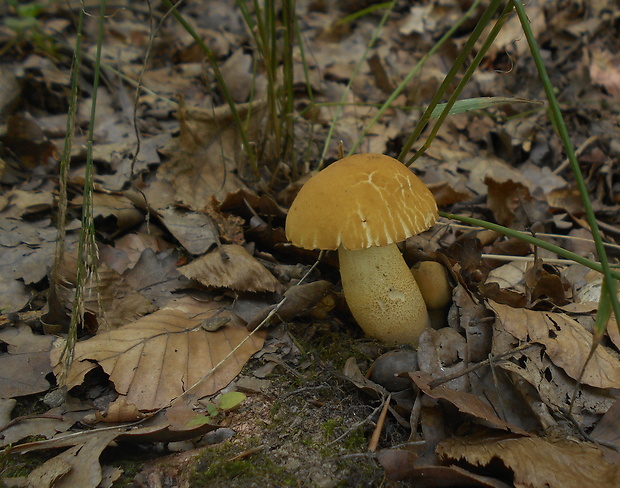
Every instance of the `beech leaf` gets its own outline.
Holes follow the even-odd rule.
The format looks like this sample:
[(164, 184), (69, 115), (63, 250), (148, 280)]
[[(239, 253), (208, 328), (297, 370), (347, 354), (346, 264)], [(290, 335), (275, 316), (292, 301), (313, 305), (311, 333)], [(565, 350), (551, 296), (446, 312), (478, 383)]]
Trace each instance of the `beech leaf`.
[[(86, 373), (99, 365), (109, 376), (119, 394), (126, 396), (127, 403), (132, 403), (141, 411), (155, 410), (166, 405), (195, 384), (201, 382), (192, 392), (199, 397), (213, 394), (225, 386), (237, 375), (251, 355), (261, 349), (265, 336), (261, 331), (253, 335), (232, 355), (213, 372), (213, 368), (250, 334), (233, 313), (222, 311), (222, 302), (202, 303), (186, 300), (175, 304), (177, 308), (165, 308), (127, 325), (76, 344), (74, 360), (67, 376), (68, 388), (81, 384)], [(203, 321), (216, 315), (229, 315), (231, 319), (227, 324), (215, 332), (209, 332), (200, 326)], [(52, 352), (55, 374), (59, 375), (63, 366), (58, 363), (64, 341), (57, 341)]]

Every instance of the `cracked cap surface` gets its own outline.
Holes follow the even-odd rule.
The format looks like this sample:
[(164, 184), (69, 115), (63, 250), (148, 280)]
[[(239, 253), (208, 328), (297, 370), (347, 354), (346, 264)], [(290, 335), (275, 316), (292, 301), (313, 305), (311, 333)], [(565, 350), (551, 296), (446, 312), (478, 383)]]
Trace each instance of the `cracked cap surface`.
[(308, 180), (299, 192), (289, 211), (286, 222), (286, 236), (294, 245), (307, 249), (337, 249), (340, 245), (349, 250), (364, 249), (373, 246), (382, 246), (402, 241), (430, 228), (437, 219), (437, 206), (433, 195), (423, 182), (404, 165), (391, 157), (379, 154), (359, 154), (344, 158), (332, 164)]

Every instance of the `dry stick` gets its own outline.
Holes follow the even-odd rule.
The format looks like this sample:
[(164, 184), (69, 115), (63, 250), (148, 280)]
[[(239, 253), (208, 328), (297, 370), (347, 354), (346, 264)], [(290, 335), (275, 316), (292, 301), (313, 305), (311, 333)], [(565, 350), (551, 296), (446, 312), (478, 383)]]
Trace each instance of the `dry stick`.
[(386, 398), (383, 398), (381, 403), (378, 407), (374, 409), (372, 413), (368, 415), (365, 419), (355, 424), (341, 435), (337, 438), (325, 445), (328, 447), (338, 442), (347, 436), (360, 427), (364, 425), (370, 421), (379, 411), (383, 409), (386, 402)]
[[(580, 157), (587, 147), (599, 139), (599, 135), (594, 135), (587, 139), (575, 152), (575, 157)], [(552, 171), (552, 174), (558, 175), (562, 171), (570, 164), (570, 161), (567, 157), (557, 168)]]
[(386, 417), (391, 399), (391, 395), (389, 395), (384, 403), (384, 406), (381, 412), (374, 430), (368, 445), (368, 450), (371, 452), (375, 452), (377, 448), (381, 433), (383, 429), (385, 422)]
[(287, 393), (282, 396), (281, 399), (283, 400), (291, 396), (301, 393), (312, 391), (327, 389), (331, 389), (333, 387), (329, 385), (320, 385), (318, 386), (306, 387), (297, 389)]
[(493, 362), (497, 363), (499, 361), (511, 355), (533, 346), (536, 344), (532, 342), (527, 342), (515, 348), (495, 356), (490, 356), (486, 359), (461, 370), (438, 378), (429, 383), (429, 387), (434, 388), (452, 380), (474, 371)]
[(547, 264), (553, 264), (570, 265), (575, 264), (574, 261), (569, 260), (565, 259), (549, 258), (537, 258), (533, 256), (520, 256), (508, 255), (486, 254), (481, 254), (480, 258), (485, 259), (509, 262), (531, 262), (540, 261)]

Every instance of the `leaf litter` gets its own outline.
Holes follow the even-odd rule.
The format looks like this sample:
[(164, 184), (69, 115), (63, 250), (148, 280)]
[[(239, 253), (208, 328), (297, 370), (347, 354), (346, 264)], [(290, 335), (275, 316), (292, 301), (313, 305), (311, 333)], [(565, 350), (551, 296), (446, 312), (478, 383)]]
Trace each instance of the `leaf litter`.
[[(86, 289), (87, 330), (81, 332), (67, 380), (68, 396), (55, 399), (63, 340), (49, 333), (63, 333), (74, 295), (77, 233), (84, 177), (85, 139), (77, 134), (69, 178), (69, 230), (62, 291), (46, 299), (56, 239), (57, 164), (64, 131), (70, 62), (6, 27), (3, 31), (0, 150), (0, 255), (2, 396), (10, 399), (44, 398), (49, 410), (16, 414), (0, 431), (3, 446), (13, 445), (15, 451), (64, 448), (20, 481), (31, 486), (108, 486), (122, 474), (101, 456), (129, 442), (151, 445), (191, 439), (199, 455), (164, 459), (171, 466), (183, 466), (185, 474), (152, 466), (136, 479), (151, 487), (169, 475), (191, 485), (186, 470), (210, 452), (212, 465), (230, 466), (246, 458), (270, 461), (308, 486), (378, 486), (380, 482), (485, 486), (538, 486), (613, 485), (618, 478), (618, 332), (612, 317), (606, 335), (581, 374), (592, 343), (593, 319), (601, 285), (574, 266), (551, 263), (555, 256), (491, 232), (442, 221), (431, 231), (407, 241), (402, 249), (410, 265), (421, 259), (441, 262), (450, 273), (454, 296), (450, 309), (437, 314), (412, 363), (363, 338), (350, 317), (340, 289), (335, 260), (329, 254), (308, 273), (317, 255), (288, 246), (283, 230), (287, 207), (321, 156), (337, 102), (346, 99), (325, 154), (329, 163), (338, 156), (337, 140), (351, 148), (384, 99), (463, 12), (463, 2), (432, 0), (416, 6), (398, 5), (385, 24), (377, 44), (347, 93), (345, 88), (379, 18), (375, 13), (341, 23), (352, 7), (343, 1), (328, 9), (316, 3), (297, 5), (306, 51), (307, 86), (299, 50), (294, 51), (296, 135), (294, 160), (278, 160), (265, 123), (268, 111), (266, 74), (253, 68), (260, 57), (233, 1), (214, 1), (207, 16), (196, 4), (181, 7), (216, 55), (254, 148), (266, 161), (258, 178), (246, 157), (238, 127), (193, 39), (178, 24), (166, 23), (146, 71), (137, 109), (142, 148), (134, 162), (133, 89), (115, 74), (102, 87), (96, 119), (94, 218), (98, 234), (98, 276)], [(523, 102), (544, 99), (517, 20), (511, 18), (463, 95), (473, 100), (495, 97), (485, 110), (451, 114), (428, 150), (413, 165), (445, 210), (490, 220), (542, 236), (587, 257), (593, 252), (581, 205), (554, 131), (540, 107), (499, 102), (506, 93)], [(619, 13), (605, 2), (592, 2), (588, 9), (555, 1), (527, 7), (566, 113), (611, 259), (618, 258), (618, 185), (617, 62), (610, 20)], [(368, 133), (359, 149), (396, 155), (473, 26), (466, 25), (399, 96)], [(136, 7), (109, 17), (105, 56), (127, 80), (138, 77), (148, 39), (145, 15)], [(68, 11), (50, 5), (47, 17), (37, 17), (38, 29), (72, 38)], [(364, 452), (382, 404), (390, 405), (376, 455)], [(218, 455), (205, 434), (228, 429), (237, 435), (213, 444), (235, 454)], [(78, 125), (86, 129), (90, 112), (86, 71)], [(225, 394), (247, 394), (225, 409)], [(388, 378), (373, 373), (374, 366), (388, 369)], [(272, 329), (255, 328), (269, 318)]]

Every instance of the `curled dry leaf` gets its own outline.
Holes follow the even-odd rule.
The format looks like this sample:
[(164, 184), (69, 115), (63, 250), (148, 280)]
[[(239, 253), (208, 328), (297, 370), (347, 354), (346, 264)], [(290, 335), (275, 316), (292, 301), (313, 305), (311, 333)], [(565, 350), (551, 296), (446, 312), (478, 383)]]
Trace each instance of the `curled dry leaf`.
[[(114, 221), (114, 227), (121, 229), (128, 229), (135, 226), (144, 220), (144, 216), (142, 212), (136, 208), (130, 200), (126, 197), (121, 195), (102, 193), (93, 193), (93, 207), (94, 217), (100, 217), (107, 220), (111, 217)], [(83, 196), (79, 195), (72, 200), (71, 204), (82, 207), (83, 203)]]
[(611, 487), (617, 486), (620, 475), (620, 466), (608, 463), (603, 457), (602, 451), (594, 445), (572, 439), (553, 440), (534, 437), (495, 436), (491, 437), (478, 437), (474, 439), (460, 438), (450, 438), (440, 442), (436, 449), (441, 458), (446, 462), (465, 462), (478, 468), (487, 467), (499, 461), (512, 471), (514, 476), (513, 483), (516, 488), (535, 487), (545, 486), (551, 488), (582, 488), (586, 486)]
[(195, 279), (206, 286), (223, 287), (238, 291), (263, 292), (273, 292), (281, 290), (282, 286), (273, 275), (241, 246), (232, 244), (225, 245), (179, 269), (182, 274), (191, 279)]
[(508, 484), (494, 478), (472, 473), (457, 466), (428, 466), (421, 463), (416, 464), (417, 457), (412, 451), (395, 449), (384, 449), (377, 453), (378, 460), (384, 468), (389, 480), (406, 480), (413, 481), (416, 488), (435, 488), (441, 486), (465, 486), (473, 488), (509, 488)]
[[(495, 313), (498, 321), (496, 326), (500, 327), (520, 341), (530, 341), (539, 343), (544, 345), (547, 354), (555, 364), (561, 368), (573, 379), (578, 379), (589, 353), (592, 342), (592, 334), (576, 321), (564, 314), (513, 308), (493, 301), (488, 301), (489, 306)], [(581, 381), (585, 384), (599, 388), (620, 388), (620, 361), (605, 347), (600, 345), (595, 351), (592, 357), (586, 366)]]
[[(186, 300), (177, 304), (177, 308), (168, 308), (158, 311), (135, 322), (115, 330), (78, 343), (75, 348), (75, 357), (67, 377), (68, 388), (81, 384), (86, 373), (99, 365), (109, 376), (119, 394), (125, 396), (127, 403), (132, 403), (141, 411), (154, 410), (164, 406), (196, 384), (193, 393), (199, 397), (214, 393), (228, 384), (239, 372), (251, 355), (261, 348), (264, 340), (264, 334), (260, 331), (248, 338), (248, 332), (234, 315), (229, 312), (231, 321), (215, 332), (208, 332), (199, 325), (210, 316), (221, 314), (222, 302), (194, 303), (188, 304)], [(55, 365), (55, 374), (60, 374), (62, 367), (58, 360), (65, 341), (58, 341), (52, 351), (52, 360)], [(245, 343), (221, 365), (214, 370), (215, 366), (246, 338)]]
[[(289, 321), (295, 318), (306, 314), (310, 312), (314, 313), (317, 308), (326, 313), (330, 311), (334, 308), (334, 303), (329, 309), (330, 301), (325, 299), (331, 296), (327, 294), (332, 291), (333, 286), (330, 282), (323, 280), (319, 280), (314, 282), (293, 286), (284, 293), (286, 299), (278, 311), (272, 322), (283, 321)], [(269, 314), (277, 305), (271, 305), (259, 311), (249, 322), (247, 326), (249, 330), (255, 329)]]
[(476, 396), (470, 393), (454, 391), (443, 384), (435, 387), (431, 387), (432, 378), (429, 374), (421, 372), (410, 372), (409, 376), (412, 380), (424, 393), (432, 398), (445, 400), (452, 404), (461, 412), (472, 416), (480, 421), (499, 429), (507, 430), (511, 432), (523, 435), (529, 435), (517, 426), (510, 424), (499, 418), (492, 408), (481, 400)]
[(73, 488), (77, 487), (86, 488), (96, 488), (103, 479), (102, 469), (99, 460), (101, 453), (118, 434), (113, 432), (100, 432), (98, 436), (89, 438), (84, 444), (74, 446), (49, 460), (31, 472), (28, 477), (28, 486), (34, 488)]

